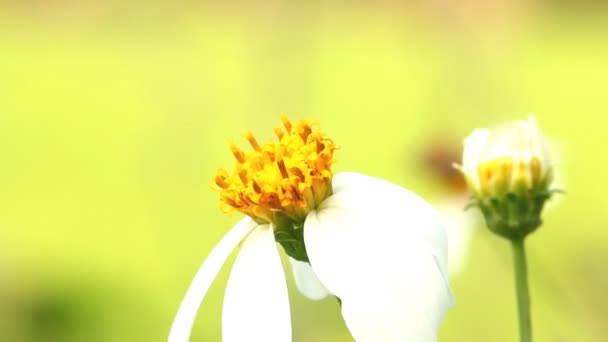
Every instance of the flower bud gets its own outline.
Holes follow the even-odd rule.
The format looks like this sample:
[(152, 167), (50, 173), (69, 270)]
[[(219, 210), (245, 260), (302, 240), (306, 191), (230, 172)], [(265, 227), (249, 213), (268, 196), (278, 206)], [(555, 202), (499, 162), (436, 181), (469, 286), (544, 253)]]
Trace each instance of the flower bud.
[(511, 239), (528, 235), (541, 224), (540, 213), (545, 202), (553, 194), (549, 187), (552, 180), (552, 168), (544, 139), (536, 123), (535, 117), (531, 114), (527, 121), (518, 121), (510, 125), (493, 130), (477, 129), (465, 139), (462, 165), (456, 165), (463, 174), (469, 187), (473, 193), (473, 200), (471, 205), (480, 207), (491, 230), (500, 235)]

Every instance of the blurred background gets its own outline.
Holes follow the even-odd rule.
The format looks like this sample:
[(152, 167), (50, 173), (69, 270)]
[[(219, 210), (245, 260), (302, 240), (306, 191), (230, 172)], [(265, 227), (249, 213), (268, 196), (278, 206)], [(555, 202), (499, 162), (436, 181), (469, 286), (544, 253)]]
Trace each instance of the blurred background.
[[(261, 140), (269, 139), (282, 111), (293, 120), (313, 116), (340, 146), (335, 171), (352, 170), (391, 180), (420, 194), (446, 213), (449, 223), (452, 283), (458, 305), (448, 313), (439, 333), (442, 341), (516, 341), (517, 326), (511, 258), (507, 242), (489, 235), (473, 212), (462, 214), (467, 195), (449, 165), (460, 158), (462, 139), (475, 128), (526, 117), (533, 111), (550, 142), (559, 184), (568, 194), (558, 196), (544, 213), (545, 225), (527, 240), (535, 340), (540, 341), (607, 341), (608, 184), (605, 180), (608, 154), (604, 152), (608, 109), (608, 7), (605, 2), (557, 0), (517, 1), (440, 0), (330, 2), (242, 1), (231, 3), (176, 1), (29, 0), (0, 2), (0, 341), (163, 341), (195, 272), (213, 246), (241, 216), (220, 213), (218, 195), (207, 187), (216, 169), (234, 165), (227, 142), (249, 129)], [(335, 301), (310, 302), (291, 290), (295, 341), (351, 341)], [(224, 288), (233, 255), (199, 310), (192, 341), (220, 341), (220, 313)]]

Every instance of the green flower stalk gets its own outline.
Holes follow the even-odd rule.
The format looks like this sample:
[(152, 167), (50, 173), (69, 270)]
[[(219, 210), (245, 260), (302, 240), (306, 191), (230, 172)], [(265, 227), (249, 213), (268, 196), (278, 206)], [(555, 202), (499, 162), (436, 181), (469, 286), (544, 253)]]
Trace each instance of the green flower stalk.
[(475, 206), (480, 209), (490, 230), (496, 234), (510, 240), (513, 249), (516, 286), (521, 341), (532, 341), (532, 331), (530, 313), (530, 298), (527, 277), (527, 265), (524, 244), (525, 237), (537, 229), (542, 224), (541, 215), (544, 204), (555, 191), (550, 189), (553, 173), (545, 142), (533, 115), (526, 121), (518, 121), (510, 125), (495, 130), (477, 129), (465, 139), (462, 165), (455, 165), (465, 177), (468, 186), (474, 194), (469, 207)]

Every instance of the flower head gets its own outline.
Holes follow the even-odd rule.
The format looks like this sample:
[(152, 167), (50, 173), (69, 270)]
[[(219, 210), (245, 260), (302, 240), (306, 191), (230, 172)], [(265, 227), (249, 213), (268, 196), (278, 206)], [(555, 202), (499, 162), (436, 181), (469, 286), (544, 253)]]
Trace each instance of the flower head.
[(501, 196), (509, 192), (524, 194), (530, 191), (547, 190), (552, 180), (552, 170), (545, 142), (535, 120), (531, 114), (527, 121), (518, 121), (511, 125), (492, 131), (485, 129), (476, 129), (470, 136), (465, 139), (463, 158), (463, 164), (459, 167), (463, 173), (469, 186), (477, 196)]
[(508, 238), (524, 236), (530, 233), (541, 224), (540, 213), (546, 200), (550, 197), (553, 191), (549, 189), (553, 178), (552, 167), (544, 139), (533, 115), (530, 115), (527, 121), (518, 121), (509, 125), (492, 131), (485, 129), (477, 129), (465, 139), (462, 165), (456, 166), (464, 175), (469, 187), (473, 192), (473, 204), (480, 207), (490, 228), (498, 234)]
[(276, 129), (278, 141), (260, 145), (249, 132), (246, 136), (254, 150), (246, 153), (232, 145), (231, 149), (238, 163), (232, 173), (222, 170), (217, 172), (214, 182), (224, 210), (239, 210), (248, 216), (231, 229), (212, 251), (195, 277), (175, 319), (169, 338), (171, 342), (187, 341), (199, 306), (213, 280), (228, 256), (241, 240), (245, 240), (234, 264), (227, 284), (222, 315), (223, 342), (256, 341), (286, 342), (291, 340), (290, 315), (286, 284), (276, 243), (281, 245), (290, 259), (297, 287), (303, 295), (316, 301), (331, 294), (340, 298), (343, 318), (356, 341), (431, 341), (436, 339), (436, 333), (445, 311), (452, 303), (447, 271), (447, 242), (442, 223), (434, 209), (418, 196), (392, 183), (355, 173), (331, 174), (335, 144), (321, 132), (316, 122), (309, 120), (292, 123), (283, 116), (284, 130)]
[(230, 147), (237, 161), (234, 171), (230, 173), (223, 169), (217, 171), (214, 181), (220, 194), (221, 202), (225, 211), (236, 209), (248, 215), (258, 222), (276, 222), (276, 214), (283, 215), (296, 222), (303, 222), (307, 214), (331, 194), (331, 182), (332, 174), (330, 168), (334, 162), (333, 153), (336, 148), (332, 140), (327, 138), (324, 133), (318, 130), (319, 126), (315, 120), (304, 120), (293, 124), (282, 114), (281, 119), (285, 129), (275, 128), (279, 142), (270, 142), (260, 145), (249, 131), (244, 135), (254, 149), (244, 154), (233, 142)]

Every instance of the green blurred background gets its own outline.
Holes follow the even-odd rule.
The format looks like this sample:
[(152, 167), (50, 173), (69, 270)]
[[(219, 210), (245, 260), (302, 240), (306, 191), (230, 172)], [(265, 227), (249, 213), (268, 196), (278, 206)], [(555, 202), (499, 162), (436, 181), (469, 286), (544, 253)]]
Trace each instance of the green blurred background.
[[(592, 1), (431, 1), (331, 2), (243, 1), (229, 5), (208, 2), (41, 1), (0, 2), (0, 341), (163, 341), (194, 273), (213, 246), (241, 216), (221, 214), (217, 194), (207, 186), (216, 169), (234, 163), (226, 143), (249, 128), (261, 141), (271, 137), (281, 111), (293, 118), (315, 117), (338, 144), (336, 171), (352, 170), (392, 180), (435, 202), (442, 202), (452, 190), (423, 156), (434, 149), (459, 152), (461, 141), (473, 128), (525, 117), (532, 111), (555, 148), (556, 170), (567, 193), (545, 212), (545, 225), (528, 240), (534, 333), (537, 341), (608, 341), (608, 272), (608, 188), (605, 177), (608, 160), (605, 143), (608, 107), (608, 7)], [(516, 341), (517, 327), (510, 252), (505, 241), (492, 237), (480, 226), (475, 229), (465, 267), (451, 278), (458, 306), (448, 312), (440, 332), (442, 341)], [(351, 341), (334, 300), (310, 302), (291, 290), (295, 341)], [(231, 259), (201, 306), (192, 341), (219, 341), (221, 301)]]

